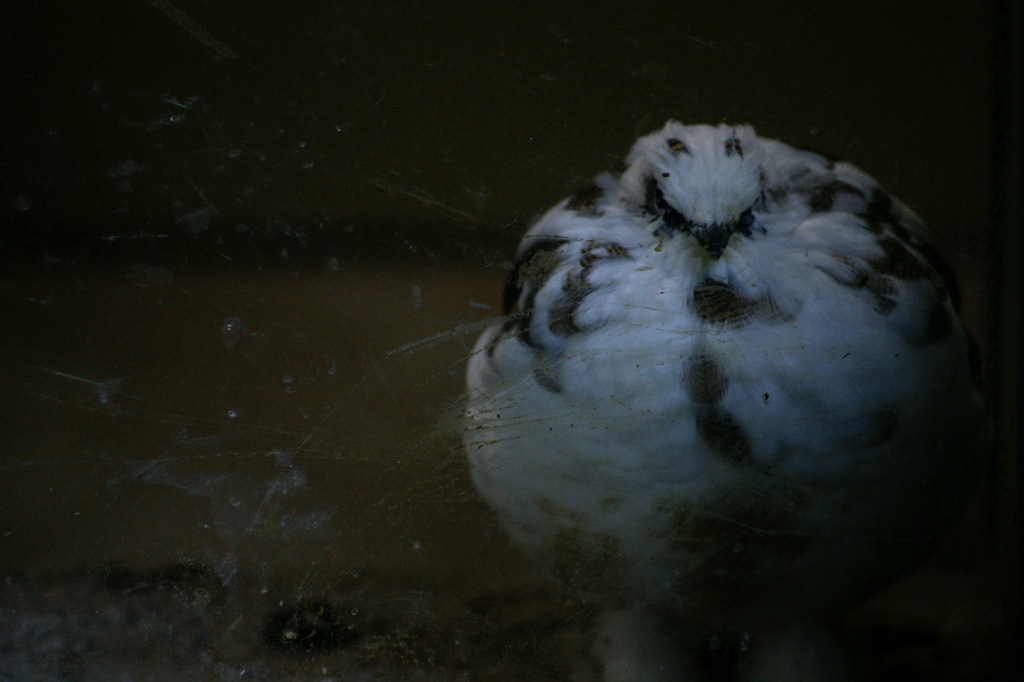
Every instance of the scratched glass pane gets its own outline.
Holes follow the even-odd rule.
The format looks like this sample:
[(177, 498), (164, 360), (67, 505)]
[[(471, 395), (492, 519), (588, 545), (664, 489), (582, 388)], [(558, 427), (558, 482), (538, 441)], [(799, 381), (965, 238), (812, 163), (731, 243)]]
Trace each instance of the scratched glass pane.
[(576, 3), (213, 2), (194, 0), (105, 0), (87, 3), (7, 3), (0, 9), (5, 101), (0, 170), (0, 679), (143, 680), (847, 680), (1009, 680), (1016, 640), (1016, 362), (1020, 235), (1010, 227), (1019, 210), (1018, 79), (1007, 56), (1019, 29), (1002, 3), (857, 8), (790, 1), (765, 5), (639, 2), (611, 9)]

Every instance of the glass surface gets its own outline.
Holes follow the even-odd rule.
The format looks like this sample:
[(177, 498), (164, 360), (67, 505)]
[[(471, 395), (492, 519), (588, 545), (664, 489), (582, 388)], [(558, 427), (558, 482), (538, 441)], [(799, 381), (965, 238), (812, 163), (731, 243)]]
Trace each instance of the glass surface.
[(593, 605), (585, 595), (562, 589), (515, 549), (472, 485), (461, 442), (465, 364), (477, 335), (501, 315), (501, 292), (519, 237), (539, 214), (620, 160), (635, 138), (676, 117), (689, 123), (750, 122), (760, 134), (850, 159), (923, 217), (960, 279), (965, 322), (980, 342), (996, 400), (999, 443), (988, 479), (953, 536), (930, 564), (840, 619), (877, 679), (995, 680), (1005, 673), (1015, 625), (1015, 339), (1005, 315), (1019, 295), (991, 222), (1000, 176), (992, 151), (1005, 101), (997, 99), (998, 13), (994, 3), (721, 3), (217, 2), (208, 0), (3, 3), (0, 179), (0, 679), (575, 679), (595, 679), (588, 644)]

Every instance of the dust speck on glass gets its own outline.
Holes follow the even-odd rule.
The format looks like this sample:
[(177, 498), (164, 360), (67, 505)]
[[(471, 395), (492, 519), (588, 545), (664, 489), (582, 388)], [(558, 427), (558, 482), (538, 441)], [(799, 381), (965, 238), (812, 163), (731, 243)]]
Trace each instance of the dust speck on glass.
[(0, 11), (5, 109), (0, 164), (0, 679), (609, 680), (998, 680), (1012, 672), (1016, 540), (1012, 360), (1019, 235), (991, 217), (994, 200), (1010, 216), (1012, 139), (1005, 51), (1010, 22), (1000, 4), (878, 7), (861, 12), (788, 0), (765, 6), (640, 1), (606, 12), (555, 3), (210, 2), (206, 0), (102, 0), (90, 3), (6, 3)]

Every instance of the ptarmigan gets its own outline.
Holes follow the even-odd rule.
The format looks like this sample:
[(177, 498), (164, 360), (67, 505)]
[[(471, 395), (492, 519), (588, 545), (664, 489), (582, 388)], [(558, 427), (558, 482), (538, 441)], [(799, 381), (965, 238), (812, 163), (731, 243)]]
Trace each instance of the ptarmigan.
[(475, 484), (516, 543), (568, 585), (604, 604), (595, 644), (606, 681), (703, 679), (708, 648), (731, 651), (729, 676), (745, 680), (839, 680), (854, 674), (823, 624), (920, 562), (959, 511), (984, 450), (987, 431), (976, 349), (958, 317), (958, 289), (951, 269), (929, 242), (924, 224), (914, 213), (854, 165), (757, 136), (751, 127), (669, 123), (637, 141), (620, 168), (552, 208), (526, 233), (504, 291), (505, 320), (482, 334), (469, 361), (466, 445)]

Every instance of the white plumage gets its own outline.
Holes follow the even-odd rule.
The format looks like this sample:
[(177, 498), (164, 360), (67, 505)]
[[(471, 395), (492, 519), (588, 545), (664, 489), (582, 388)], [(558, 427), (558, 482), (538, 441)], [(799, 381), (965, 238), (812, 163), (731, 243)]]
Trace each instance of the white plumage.
[(778, 669), (802, 669), (794, 679), (815, 679), (816, 666), (832, 670), (824, 679), (836, 679), (836, 657), (815, 625), (880, 588), (919, 561), (950, 523), (968, 490), (988, 431), (971, 343), (958, 318), (956, 279), (931, 245), (919, 218), (855, 166), (757, 136), (750, 126), (686, 126), (671, 120), (663, 129), (637, 141), (622, 167), (549, 210), (526, 234), (505, 290), (506, 320), (482, 334), (469, 362), (466, 444), (475, 483), (515, 541), (568, 585), (600, 600), (609, 611), (600, 621), (598, 647), (607, 680), (700, 679), (699, 653), (708, 641), (736, 642), (730, 662), (744, 679), (780, 679)]

